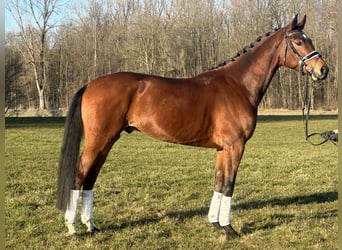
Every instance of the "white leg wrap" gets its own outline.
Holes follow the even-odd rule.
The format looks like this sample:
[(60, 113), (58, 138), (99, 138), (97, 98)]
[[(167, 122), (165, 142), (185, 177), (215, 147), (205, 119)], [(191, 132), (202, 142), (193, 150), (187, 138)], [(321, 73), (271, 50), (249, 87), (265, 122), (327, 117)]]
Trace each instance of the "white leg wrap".
[(69, 203), (68, 204), (65, 214), (65, 222), (69, 224), (74, 224), (76, 221), (77, 211), (78, 201), (80, 193), (80, 190), (71, 190)]
[(86, 225), (87, 227), (87, 231), (90, 232), (94, 232), (99, 231), (99, 230), (93, 222), (92, 217), (93, 219), (93, 199), (94, 201), (93, 194), (93, 190), (83, 190), (82, 197), (82, 204), (81, 219), (82, 223)]
[(83, 190), (82, 195), (82, 201), (81, 220), (83, 224), (84, 222), (84, 224), (92, 219), (93, 199), (94, 201), (93, 194), (93, 190)]
[(208, 219), (210, 223), (220, 222), (219, 221), (219, 216), (220, 212), (221, 200), (223, 196), (222, 193), (217, 192), (215, 191), (212, 197), (208, 214)]
[(230, 216), (232, 200), (232, 197), (227, 197), (229, 196), (222, 195), (221, 203), (220, 205), (219, 222), (220, 226), (222, 226), (222, 227), (230, 224)]

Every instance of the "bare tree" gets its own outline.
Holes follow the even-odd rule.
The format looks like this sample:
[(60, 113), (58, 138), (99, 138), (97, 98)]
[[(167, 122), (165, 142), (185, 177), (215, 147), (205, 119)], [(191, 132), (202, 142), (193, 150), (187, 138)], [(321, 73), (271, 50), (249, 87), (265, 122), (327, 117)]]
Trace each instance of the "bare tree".
[(52, 17), (57, 8), (58, 0), (8, 0), (6, 6), (7, 8), (18, 25), (20, 31), (19, 33), (22, 39), (24, 50), (20, 49), (23, 56), (32, 66), (36, 88), (38, 92), (39, 100), (39, 110), (43, 110), (46, 109), (45, 95), (46, 85), (46, 61), (47, 35), (49, 31), (57, 24), (53, 22)]
[[(17, 101), (24, 95), (23, 90), (18, 82), (20, 78), (24, 73), (24, 67), (21, 58), (21, 56), (18, 51), (14, 49), (9, 46), (6, 47), (5, 70), (5, 114), (10, 109), (15, 108)], [(6, 38), (8, 39), (8, 35)]]

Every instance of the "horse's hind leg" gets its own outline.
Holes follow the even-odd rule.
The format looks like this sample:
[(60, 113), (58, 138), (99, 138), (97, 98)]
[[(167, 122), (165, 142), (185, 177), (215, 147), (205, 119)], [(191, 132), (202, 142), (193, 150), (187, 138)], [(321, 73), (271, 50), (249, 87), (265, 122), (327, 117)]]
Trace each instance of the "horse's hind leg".
[[(86, 138), (85, 142), (84, 149), (79, 159), (76, 174), (74, 189), (70, 198), (70, 206), (66, 209), (65, 218), (66, 224), (71, 235), (76, 233), (75, 226), (77, 211), (77, 207), (79, 196), (83, 196), (82, 197), (81, 222), (87, 226), (87, 232), (94, 232), (98, 230), (93, 221), (93, 188), (100, 170), (103, 165), (110, 150), (115, 141), (119, 138), (119, 133), (118, 135), (109, 140), (102, 140), (98, 137)], [(80, 192), (81, 187), (83, 188), (82, 192)]]
[[(82, 197), (82, 202), (81, 219), (82, 223), (86, 225), (88, 232), (94, 232), (99, 230), (95, 225), (93, 221), (93, 212), (92, 214), (93, 206), (93, 187), (95, 183), (100, 170), (103, 165), (110, 150), (115, 141), (120, 137), (117, 135), (111, 139), (104, 145), (97, 145), (96, 150), (91, 142), (89, 146), (85, 145), (85, 149), (82, 154), (80, 162), (81, 162), (81, 169), (77, 177), (82, 184), (83, 188)], [(99, 144), (103, 141), (98, 138), (94, 138)]]

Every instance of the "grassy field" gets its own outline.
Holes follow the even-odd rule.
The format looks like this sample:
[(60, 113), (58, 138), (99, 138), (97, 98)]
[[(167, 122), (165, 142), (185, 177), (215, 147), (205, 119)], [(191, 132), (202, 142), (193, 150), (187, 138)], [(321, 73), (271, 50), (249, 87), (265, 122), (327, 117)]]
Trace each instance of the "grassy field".
[[(215, 150), (182, 146), (160, 142), (136, 132), (130, 135), (123, 133), (121, 139), (115, 144), (100, 174), (95, 187), (95, 207), (94, 211), (95, 223), (101, 228), (101, 232), (93, 236), (86, 235), (84, 227), (78, 223), (79, 237), (66, 237), (66, 229), (63, 224), (63, 214), (55, 208), (56, 190), (56, 177), (60, 146), (63, 130), (63, 119), (7, 119), (5, 135), (6, 155), (6, 204), (6, 249), (325, 249), (337, 249), (338, 238), (337, 207), (338, 200), (337, 187), (337, 147), (330, 143), (315, 147), (305, 142), (302, 122), (300, 117), (290, 116), (261, 116), (254, 135), (247, 144), (245, 153), (239, 169), (233, 200), (232, 222), (235, 229), (243, 235), (239, 238), (226, 242), (223, 231), (215, 231), (207, 221), (207, 213), (214, 181)], [(310, 130), (319, 132), (337, 128), (337, 116), (316, 116), (310, 123)]]

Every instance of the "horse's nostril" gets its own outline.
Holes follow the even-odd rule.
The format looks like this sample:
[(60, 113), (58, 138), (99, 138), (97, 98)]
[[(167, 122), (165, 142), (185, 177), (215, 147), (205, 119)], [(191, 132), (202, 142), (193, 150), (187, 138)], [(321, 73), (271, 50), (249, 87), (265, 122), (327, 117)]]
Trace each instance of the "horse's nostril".
[(324, 66), (322, 66), (321, 69), (321, 74), (325, 76), (325, 74), (326, 76), (329, 70), (328, 67)]
[(326, 79), (329, 71), (329, 68), (326, 66), (322, 66), (320, 70), (321, 75), (319, 76), (318, 77), (319, 80), (323, 80)]

